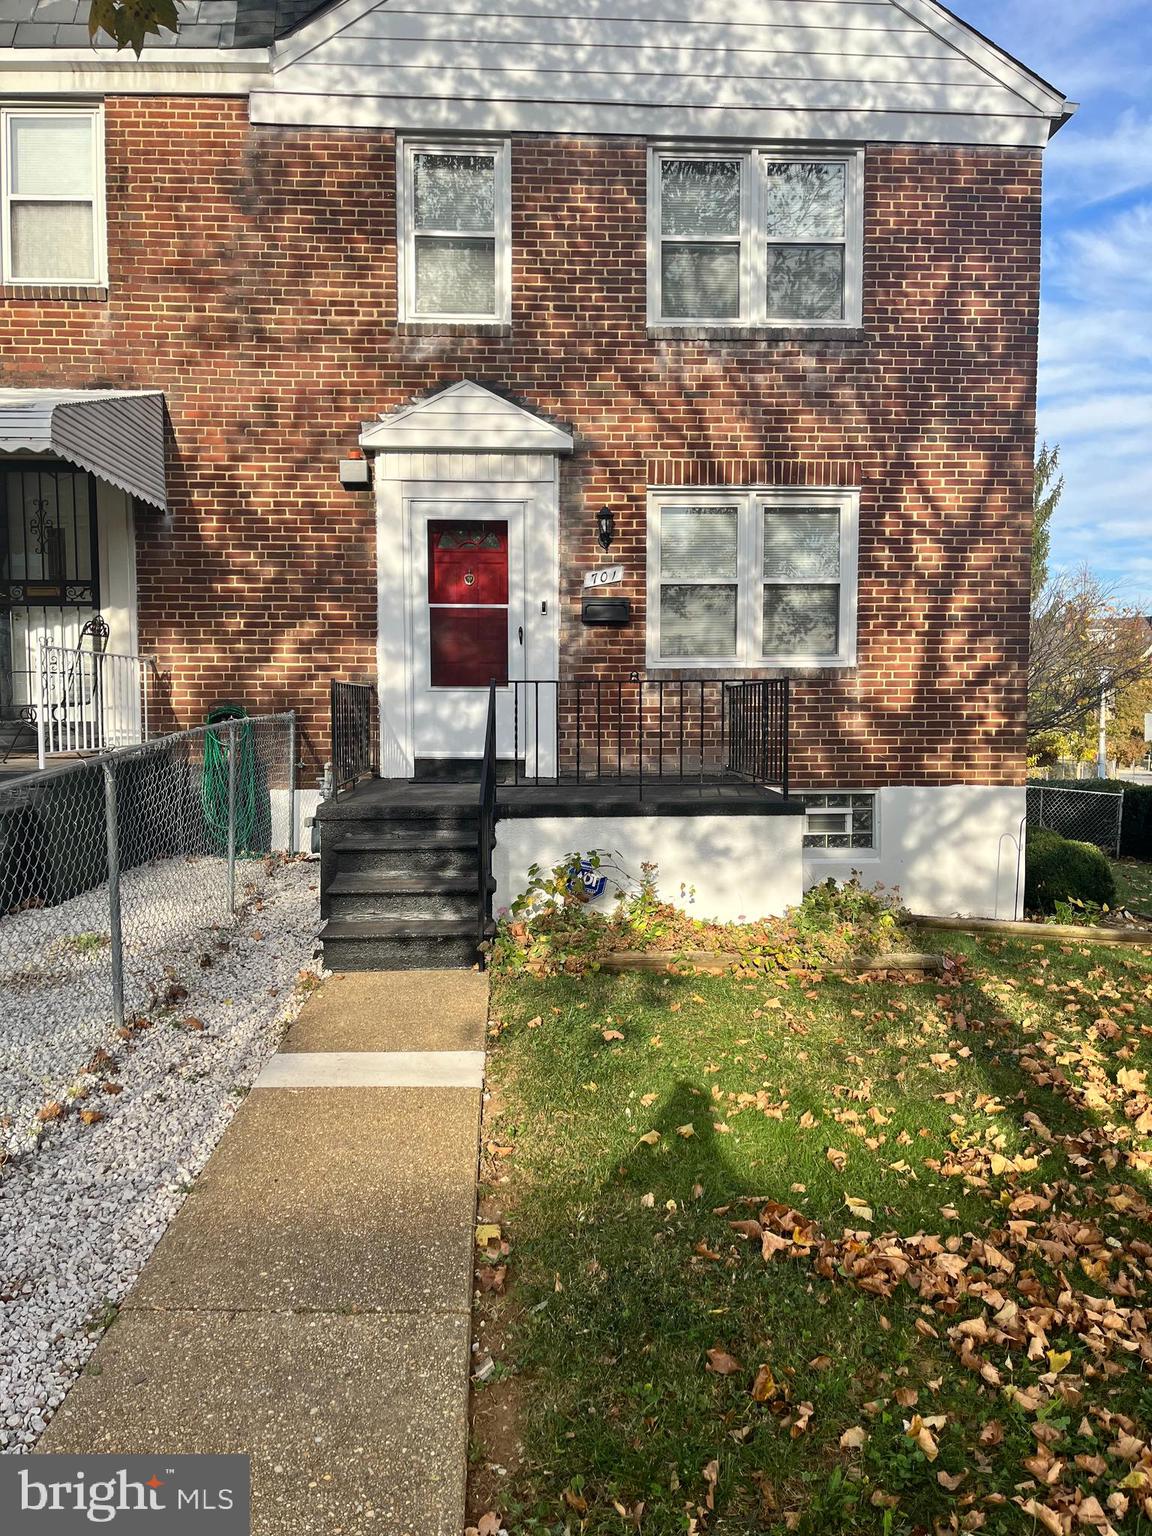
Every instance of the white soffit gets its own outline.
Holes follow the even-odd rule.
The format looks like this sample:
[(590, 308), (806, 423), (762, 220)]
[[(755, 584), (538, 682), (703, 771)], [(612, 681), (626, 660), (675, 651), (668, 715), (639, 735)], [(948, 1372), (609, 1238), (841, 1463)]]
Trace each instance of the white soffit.
[(54, 454), (160, 509), (166, 509), (164, 434), (164, 395), (158, 391), (0, 389), (0, 453), (27, 452)]
[(272, 80), (252, 91), (252, 121), (344, 126), (386, 125), (408, 130), (581, 133), (1042, 145), (1072, 105), (1056, 90), (932, 0), (500, 0), (344, 0), (272, 47)]
[(360, 446), (375, 451), (569, 454), (574, 450), (572, 435), (477, 383), (465, 380), (386, 416), (362, 432)]

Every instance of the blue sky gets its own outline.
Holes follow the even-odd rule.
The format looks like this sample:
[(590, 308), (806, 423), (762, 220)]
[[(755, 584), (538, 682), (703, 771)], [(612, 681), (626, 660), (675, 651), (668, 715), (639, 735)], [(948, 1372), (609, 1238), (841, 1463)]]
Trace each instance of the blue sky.
[(1147, 0), (946, 0), (950, 8), (1081, 105), (1046, 150), (1044, 267), (1040, 349), (1039, 435), (1060, 444), (1067, 486), (1053, 525), (1053, 563), (1072, 567), (1087, 564), (1152, 613), (1152, 7)]

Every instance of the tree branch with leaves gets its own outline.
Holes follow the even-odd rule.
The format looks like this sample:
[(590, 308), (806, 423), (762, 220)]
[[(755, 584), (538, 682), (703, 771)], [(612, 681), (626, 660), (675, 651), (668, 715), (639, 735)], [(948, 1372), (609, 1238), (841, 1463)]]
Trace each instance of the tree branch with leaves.
[(120, 48), (130, 47), (139, 58), (148, 36), (159, 36), (162, 31), (177, 32), (180, 26), (176, 0), (91, 0), (88, 21), (89, 36), (94, 44), (102, 33)]
[(1074, 731), (1083, 726), (1087, 716), (1099, 707), (1101, 693), (1115, 694), (1152, 675), (1149, 653), (1152, 631), (1145, 616), (1121, 601), (1087, 568), (1049, 578), (1033, 603), (1030, 632), (1028, 732), (1030, 739), (1047, 732)]

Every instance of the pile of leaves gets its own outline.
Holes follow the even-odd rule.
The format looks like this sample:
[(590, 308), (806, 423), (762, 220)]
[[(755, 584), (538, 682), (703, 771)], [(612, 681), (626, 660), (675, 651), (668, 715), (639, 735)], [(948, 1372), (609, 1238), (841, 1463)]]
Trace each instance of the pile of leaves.
[(899, 891), (864, 887), (855, 874), (843, 884), (830, 879), (808, 890), (799, 905), (782, 916), (726, 923), (698, 919), (659, 895), (657, 866), (643, 864), (638, 882), (615, 881), (615, 905), (606, 910), (592, 904), (586, 881), (620, 874), (616, 865), (600, 851), (573, 853), (548, 871), (532, 865), (528, 886), (500, 922), (491, 951), (491, 963), (497, 972), (543, 977), (596, 970), (606, 954), (626, 952), (658, 952), (681, 958), (695, 951), (735, 955), (739, 967), (755, 971), (818, 971), (907, 946)]

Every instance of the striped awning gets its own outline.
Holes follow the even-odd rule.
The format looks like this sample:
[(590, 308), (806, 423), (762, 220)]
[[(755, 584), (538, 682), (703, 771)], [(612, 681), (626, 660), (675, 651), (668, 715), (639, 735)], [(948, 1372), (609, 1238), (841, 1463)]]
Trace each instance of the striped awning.
[(23, 451), (51, 453), (115, 485), (132, 496), (161, 509), (166, 509), (164, 434), (164, 396), (160, 391), (96, 390), (0, 389), (0, 453)]

